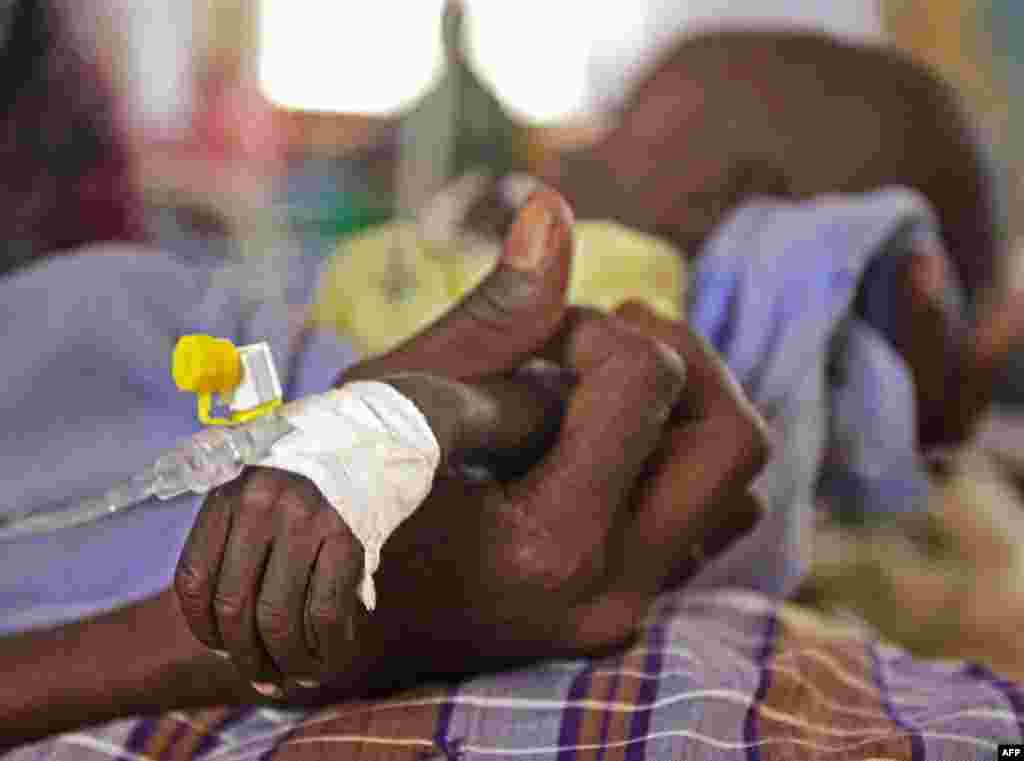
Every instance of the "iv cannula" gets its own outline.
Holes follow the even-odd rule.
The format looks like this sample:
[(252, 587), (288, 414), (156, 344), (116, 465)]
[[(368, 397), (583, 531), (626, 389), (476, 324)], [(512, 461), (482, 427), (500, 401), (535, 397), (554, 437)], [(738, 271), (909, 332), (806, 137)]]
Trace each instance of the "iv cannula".
[(246, 465), (255, 463), (269, 455), (272, 445), (293, 429), (290, 423), (279, 414), (270, 414), (247, 423), (231, 427), (215, 427), (207, 428), (186, 439), (157, 459), (155, 463), (98, 496), (79, 501), (57, 510), (39, 510), (0, 516), (0, 541), (76, 526), (144, 503), (154, 496), (166, 500), (189, 491), (200, 495), (237, 477)]
[[(507, 379), (479, 382), (469, 385), (443, 378), (409, 373), (390, 377), (388, 381), (418, 406), (435, 433), (445, 455), (457, 451), (464, 455), (463, 465), (503, 466), (488, 460), (486, 453), (506, 453), (503, 465), (515, 469), (517, 461), (528, 462), (548, 448), (564, 413), (560, 375), (542, 367), (524, 367), (517, 381)], [(275, 411), (250, 421), (232, 426), (214, 426), (201, 430), (158, 458), (155, 463), (100, 495), (56, 510), (39, 510), (0, 516), (0, 541), (76, 526), (144, 503), (154, 496), (166, 500), (189, 491), (200, 495), (237, 477), (247, 465), (258, 464), (269, 455), (274, 444), (295, 429), (282, 413)], [(455, 418), (462, 422), (457, 427), (443, 421)], [(434, 409), (444, 410), (444, 418), (435, 416)]]

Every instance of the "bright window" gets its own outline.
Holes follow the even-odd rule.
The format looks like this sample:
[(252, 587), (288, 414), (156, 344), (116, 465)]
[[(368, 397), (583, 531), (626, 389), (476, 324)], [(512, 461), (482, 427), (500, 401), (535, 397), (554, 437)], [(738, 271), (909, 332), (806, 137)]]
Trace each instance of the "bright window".
[[(443, 0), (375, 0), (359, 4), (332, 0), (262, 0), (260, 77), (267, 95), (281, 104), (301, 109), (380, 114), (397, 111), (425, 92), (441, 69), (440, 24)], [(534, 122), (553, 122), (581, 113), (588, 107), (588, 64), (595, 46), (614, 47), (644, 20), (629, 2), (607, 3), (578, 0), (466, 0), (473, 65), (513, 112)]]
[(441, 69), (440, 26), (442, 0), (372, 0), (355, 4), (341, 0), (262, 0), (260, 23), (260, 81), (267, 96), (278, 104), (298, 109), (376, 114), (398, 110), (424, 92)]

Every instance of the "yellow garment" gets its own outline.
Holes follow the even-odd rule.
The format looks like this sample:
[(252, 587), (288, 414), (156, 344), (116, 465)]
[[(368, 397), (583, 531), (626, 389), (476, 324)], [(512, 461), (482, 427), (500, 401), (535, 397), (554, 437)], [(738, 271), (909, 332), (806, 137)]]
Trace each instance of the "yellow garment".
[(683, 318), (686, 274), (682, 253), (665, 241), (612, 222), (598, 221), (582, 221), (575, 224), (574, 231), (578, 246), (568, 295), (571, 303), (593, 306), (610, 311), (626, 300), (641, 299), (664, 318), (677, 321)]
[[(385, 224), (341, 242), (320, 283), (312, 314), (319, 325), (329, 325), (351, 340), (363, 355), (375, 355), (388, 350), (433, 322), (483, 279), (494, 265), (499, 252), (497, 245), (491, 249), (459, 250), (458, 245), (425, 241), (410, 224)], [(570, 303), (590, 305), (608, 310), (629, 299), (641, 299), (663, 316), (675, 320), (682, 318), (686, 268), (681, 255), (671, 244), (611, 222), (584, 221), (575, 223), (574, 232), (577, 248), (569, 291)], [(395, 267), (394, 245), (402, 245), (401, 266)]]

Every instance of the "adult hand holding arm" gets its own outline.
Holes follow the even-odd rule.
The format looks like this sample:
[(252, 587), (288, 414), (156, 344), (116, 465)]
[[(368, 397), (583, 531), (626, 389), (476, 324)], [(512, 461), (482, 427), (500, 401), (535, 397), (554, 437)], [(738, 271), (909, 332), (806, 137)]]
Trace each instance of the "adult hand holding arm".
[(381, 607), (366, 622), (367, 633), (385, 643), (383, 650), (397, 667), (414, 673), (418, 661), (436, 671), (474, 670), (519, 659), (601, 652), (628, 641), (656, 594), (668, 584), (681, 582), (696, 570), (701, 556), (714, 556), (753, 527), (760, 512), (747, 489), (768, 455), (761, 421), (715, 354), (683, 324), (668, 323), (641, 304), (629, 303), (612, 315), (570, 307), (560, 329), (542, 352), (578, 375), (556, 442), (521, 479), (472, 485), (448, 477), (439, 478), (429, 499), (396, 532), (386, 547), (380, 575)]
[[(264, 513), (268, 503), (289, 502), (293, 508), (281, 513), (298, 521), (311, 515), (317, 516), (305, 530), (321, 538), (331, 537), (329, 549), (321, 555), (339, 588), (338, 599), (325, 606), (326, 614), (344, 624), (345, 604), (356, 603), (350, 583), (358, 580), (362, 560), (353, 536), (308, 481), (287, 472), (250, 469), (228, 489), (208, 497), (177, 575), (184, 609), (173, 586), (154, 597), (105, 614), (48, 630), (34, 631), (0, 638), (0, 748), (9, 747), (52, 734), (121, 717), (203, 705), (241, 703), (262, 699), (236, 664), (245, 664), (242, 646), (234, 663), (217, 656), (199, 620), (206, 610), (191, 590), (201, 593), (210, 577), (192, 577), (198, 548), (217, 525), (211, 516), (223, 515), (227, 505), (239, 504), (240, 515)], [(562, 217), (562, 256), (558, 259), (566, 270), (538, 289), (528, 285), (542, 280), (518, 275), (514, 267), (501, 267), (456, 309), (411, 346), (398, 348), (395, 356), (419, 357), (424, 367), (444, 372), (446, 360), (459, 362), (462, 350), (477, 349), (483, 363), (496, 358), (486, 352), (494, 345), (516, 347), (516, 339), (532, 344), (531, 331), (551, 332), (562, 315), (568, 265), (568, 230)], [(479, 405), (459, 396), (463, 408), (435, 410), (434, 420), (452, 422), (450, 429), (434, 431), (442, 441), (477, 432), (487, 434), (481, 421), (466, 420), (460, 429), (459, 416), (479, 412)], [(527, 212), (506, 247), (511, 259), (528, 259), (537, 252), (527, 238), (538, 222), (535, 209)], [(365, 378), (383, 376), (390, 360), (384, 356), (355, 369)], [(493, 310), (512, 305), (517, 324), (492, 322)], [(433, 383), (423, 393), (436, 393), (439, 405), (451, 397), (451, 391)], [(369, 662), (365, 659), (352, 666), (352, 682), (358, 682), (356, 668)], [(292, 522), (282, 520), (272, 531), (286, 531)], [(452, 350), (433, 356), (437, 345), (449, 345)], [(230, 613), (231, 598), (222, 596), (220, 605)], [(393, 361), (389, 372), (399, 372), (402, 361)], [(255, 632), (238, 635), (243, 641)], [(504, 331), (498, 343), (493, 336)]]
[[(633, 630), (649, 603), (692, 544), (710, 555), (750, 528), (758, 513), (745, 491), (766, 456), (761, 423), (714, 354), (683, 325), (668, 325), (637, 304), (612, 315), (564, 307), (570, 253), (570, 214), (558, 196), (543, 190), (533, 196), (510, 233), (503, 262), (482, 285), (446, 317), (394, 352), (356, 366), (340, 380), (384, 379), (401, 387), (419, 372), (442, 372), (451, 379), (497, 388), (522, 381), (513, 370), (540, 354), (579, 380), (566, 394), (569, 407), (555, 443), (516, 477), (480, 482), (441, 470), (427, 499), (386, 542), (378, 575), (379, 605), (369, 616), (354, 595), (360, 569), (358, 545), (307, 484), (287, 473), (258, 470), (206, 506), (179, 566), (178, 587), (191, 628), (210, 648), (227, 652), (241, 673), (265, 694), (280, 695), (296, 683), (328, 681), (343, 688), (366, 676), (365, 687), (386, 682), (384, 664), (409, 674), (426, 666), (448, 670), (483, 668), (512, 659), (594, 651), (623, 642)], [(287, 514), (337, 527), (321, 545), (325, 529), (302, 534), (280, 526)], [(551, 228), (546, 241), (527, 241), (526, 233)], [(270, 544), (274, 553), (260, 576)]]
[[(443, 401), (452, 389), (418, 372), (522, 394), (511, 371), (540, 352), (579, 375), (556, 443), (520, 479), (479, 484), (442, 472), (429, 499), (389, 540), (379, 574), (380, 606), (368, 617), (355, 598), (362, 558), (353, 536), (307, 480), (287, 473), (256, 468), (206, 502), (182, 558), (175, 590), (118, 611), (58, 629), (7, 638), (0, 649), (0, 736), (7, 745), (122, 716), (261, 699), (252, 683), (290, 688), (299, 680), (328, 681), (343, 692), (359, 692), (388, 678), (376, 667), (396, 653), (447, 668), (462, 646), (471, 645), (472, 667), (503, 659), (599, 649), (624, 640), (687, 546), (700, 542), (710, 552), (757, 517), (749, 509), (730, 525), (728, 508), (732, 495), (742, 495), (765, 455), (760, 423), (718, 362), (684, 327), (664, 324), (642, 309), (629, 306), (613, 317), (564, 307), (570, 253), (569, 212), (557, 196), (543, 192), (524, 209), (506, 244), (506, 258), (493, 274), (445, 318), (396, 351), (358, 366), (341, 378), (423, 383)], [(463, 396), (450, 415), (454, 427), (435, 431), (441, 440), (498, 446), (513, 440), (480, 427), (461, 427), (460, 416), (472, 418)], [(547, 226), (547, 258), (527, 233)], [(300, 595), (289, 594), (291, 573), (310, 582)], [(680, 356), (687, 362), (688, 380), (680, 376)], [(251, 540), (249, 554), (230, 550)], [(510, 605), (494, 606), (495, 596), (504, 596)]]

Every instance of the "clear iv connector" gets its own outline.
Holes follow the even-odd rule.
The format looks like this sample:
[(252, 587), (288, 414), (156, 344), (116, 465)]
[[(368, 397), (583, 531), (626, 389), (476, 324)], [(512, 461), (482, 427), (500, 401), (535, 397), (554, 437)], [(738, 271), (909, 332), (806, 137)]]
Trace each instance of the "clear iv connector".
[(0, 541), (26, 535), (45, 533), (91, 521), (141, 503), (154, 496), (166, 500), (188, 492), (203, 494), (237, 477), (246, 465), (256, 464), (269, 455), (273, 444), (294, 429), (281, 415), (272, 413), (238, 426), (207, 428), (182, 441), (172, 449), (159, 457), (154, 464), (108, 490), (103, 495), (85, 500), (63, 509), (0, 515)]
[(200, 431), (157, 459), (155, 463), (140, 474), (144, 482), (149, 484), (154, 495), (165, 500), (189, 491), (198, 494), (203, 494), (238, 477), (245, 465), (254, 464), (269, 455), (272, 445), (293, 429), (289, 422), (275, 413), (241, 425), (228, 427), (211, 427)]

